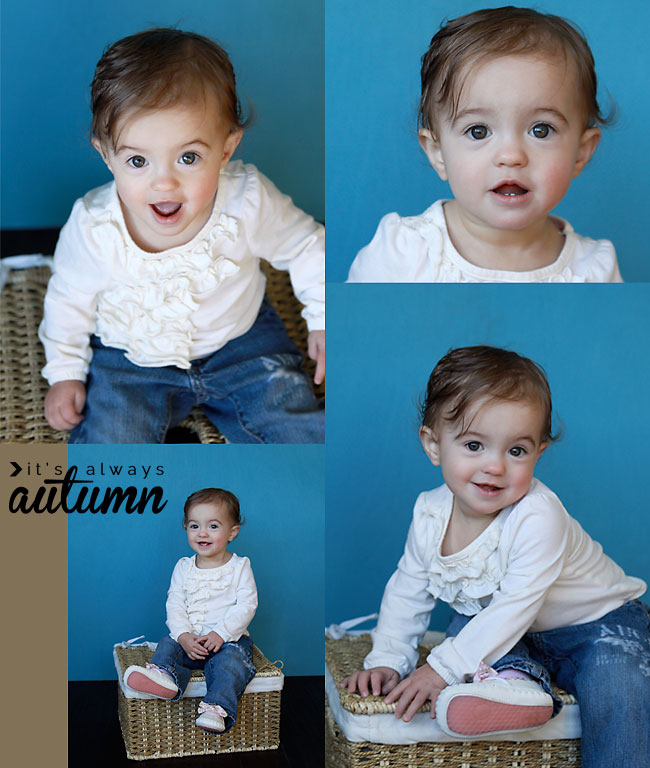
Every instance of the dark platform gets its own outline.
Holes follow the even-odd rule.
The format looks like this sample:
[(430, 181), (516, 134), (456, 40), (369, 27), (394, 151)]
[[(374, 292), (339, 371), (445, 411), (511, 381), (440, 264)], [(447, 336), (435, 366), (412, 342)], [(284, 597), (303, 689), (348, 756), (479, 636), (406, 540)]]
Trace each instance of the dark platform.
[(324, 678), (317, 676), (285, 677), (285, 685), (282, 693), (280, 746), (277, 750), (136, 761), (127, 759), (117, 714), (117, 681), (70, 682), (68, 694), (68, 765), (72, 767), (90, 765), (98, 763), (116, 768), (157, 767), (168, 768), (321, 768), (324, 764)]

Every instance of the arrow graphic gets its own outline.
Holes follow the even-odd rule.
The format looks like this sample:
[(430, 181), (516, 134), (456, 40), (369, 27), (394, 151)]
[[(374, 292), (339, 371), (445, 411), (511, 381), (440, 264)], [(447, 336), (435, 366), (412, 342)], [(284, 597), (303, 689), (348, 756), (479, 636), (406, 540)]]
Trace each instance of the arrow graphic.
[(14, 470), (10, 476), (10, 477), (14, 477), (19, 474), (22, 470), (22, 468), (20, 465), (13, 461), (9, 462), (13, 465), (14, 469)]

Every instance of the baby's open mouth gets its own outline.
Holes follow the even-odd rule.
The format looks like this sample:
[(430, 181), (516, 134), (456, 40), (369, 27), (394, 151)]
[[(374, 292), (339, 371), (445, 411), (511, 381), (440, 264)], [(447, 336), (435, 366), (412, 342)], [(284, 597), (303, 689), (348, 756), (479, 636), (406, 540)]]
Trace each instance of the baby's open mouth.
[(482, 484), (476, 483), (475, 485), (482, 490), (489, 492), (494, 492), (502, 490), (502, 488), (501, 487), (490, 484)]
[(175, 215), (180, 209), (183, 203), (175, 202), (160, 202), (155, 204), (151, 204), (151, 206), (158, 215), (165, 217), (169, 217)]
[(518, 184), (514, 183), (505, 183), (496, 187), (491, 190), (497, 194), (502, 195), (507, 197), (511, 197), (518, 196), (526, 194), (529, 191)]

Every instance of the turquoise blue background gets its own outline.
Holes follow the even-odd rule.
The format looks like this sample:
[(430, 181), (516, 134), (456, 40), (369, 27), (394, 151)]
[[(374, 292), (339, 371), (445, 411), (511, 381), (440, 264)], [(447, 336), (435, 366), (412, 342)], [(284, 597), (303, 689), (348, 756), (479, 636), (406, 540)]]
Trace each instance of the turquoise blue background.
[[(650, 582), (650, 532), (648, 490), (648, 437), (650, 430), (650, 343), (647, 332), (650, 319), (650, 292), (647, 285), (480, 285), (329, 285), (328, 289), (329, 333), (327, 434), (326, 622), (331, 623), (377, 611), (385, 585), (401, 556), (417, 494), (442, 484), (441, 472), (428, 461), (419, 442), (417, 405), (433, 366), (452, 347), (486, 343), (508, 347), (539, 362), (547, 370), (557, 423), (563, 438), (549, 447), (537, 465), (536, 475), (556, 492), (568, 511), (623, 569)], [(433, 627), (444, 630), (448, 611), (437, 607), (433, 614)]]
[[(441, 182), (418, 145), (416, 127), (417, 108), (420, 94), (420, 60), (444, 18), (454, 18), (477, 9), (500, 5), (492, 0), (357, 0), (326, 0), (326, 166), (328, 242), (327, 261), (328, 281), (344, 281), (356, 252), (371, 240), (381, 217), (393, 210), (404, 216), (417, 215), (436, 200), (452, 196), (447, 183)], [(650, 24), (650, 6), (642, 0), (628, 0), (616, 4), (603, 0), (543, 0), (533, 3), (511, 3), (569, 17), (583, 29), (594, 53), (602, 102), (607, 110), (610, 92), (619, 107), (619, 118), (614, 126), (605, 130), (595, 156), (555, 211), (570, 221), (578, 233), (593, 238), (609, 238), (615, 246), (625, 281), (650, 281), (650, 261), (648, 254), (647, 180), (650, 174), (650, 161), (645, 139), (650, 112), (646, 83), (650, 64), (647, 30)]]
[[(229, 550), (250, 558), (258, 588), (259, 608), (249, 628), (254, 641), (271, 660), (283, 659), (287, 675), (322, 675), (323, 654), (324, 530), (324, 450), (322, 446), (70, 446), (68, 454), (69, 465), (77, 465), (81, 480), (88, 465), (164, 465), (165, 473), (161, 479), (153, 475), (133, 482), (136, 487), (162, 485), (168, 504), (161, 513), (127, 514), (123, 511), (104, 515), (71, 513), (68, 518), (69, 576), (68, 601), (69, 680), (115, 679), (112, 652), (113, 644), (141, 635), (154, 642), (167, 633), (165, 603), (172, 571), (179, 557), (193, 555), (182, 527), (184, 501), (193, 491), (206, 487), (223, 487), (237, 494), (246, 523)], [(104, 477), (104, 485), (130, 485), (123, 473), (118, 481)]]
[(181, 3), (171, 0), (113, 0), (109, 3), (91, 3), (80, 0), (10, 0), (2, 3), (2, 201), (1, 220), (3, 228), (56, 227), (65, 223), (75, 199), (112, 178), (88, 140), (90, 120), (89, 88), (97, 62), (107, 44), (151, 26), (170, 25), (207, 35), (222, 43), (232, 58), (242, 104), (253, 103), (255, 119), (235, 156), (255, 164), (301, 207), (322, 221), (324, 214), (324, 31), (323, 0), (281, 0), (248, 0), (238, 3), (192, 0)]

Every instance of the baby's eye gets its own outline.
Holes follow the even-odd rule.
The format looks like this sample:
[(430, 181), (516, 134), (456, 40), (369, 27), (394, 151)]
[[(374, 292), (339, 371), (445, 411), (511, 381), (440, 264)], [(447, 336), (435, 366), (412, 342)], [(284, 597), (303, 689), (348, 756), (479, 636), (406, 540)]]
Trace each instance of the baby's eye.
[(196, 530), (198, 527), (198, 525), (194, 524), (190, 524), (189, 527), (192, 530)]
[(212, 529), (217, 529), (218, 527), (218, 525), (216, 524), (211, 524), (210, 527)]
[(487, 138), (490, 133), (488, 128), (484, 125), (474, 125), (467, 129), (466, 134), (471, 138), (475, 140), (481, 140)]
[(471, 452), (475, 452), (481, 449), (481, 443), (477, 441), (470, 441), (465, 444), (465, 447)]
[(146, 159), (141, 156), (133, 156), (127, 160), (127, 164), (134, 168), (143, 168), (146, 164)]
[(510, 454), (515, 457), (519, 457), (525, 455), (526, 452), (524, 448), (520, 446), (516, 446), (511, 449), (510, 450)]
[(190, 151), (185, 153), (181, 156), (180, 161), (183, 164), (190, 165), (195, 163), (199, 159), (199, 155), (195, 152)]
[(549, 124), (543, 123), (538, 123), (531, 128), (530, 133), (533, 137), (542, 139), (550, 136), (554, 130)]

